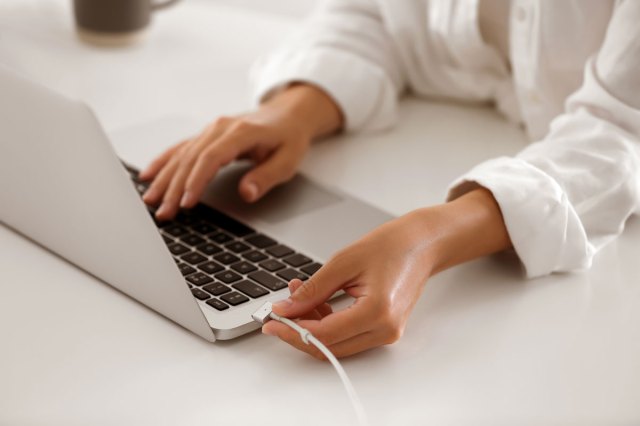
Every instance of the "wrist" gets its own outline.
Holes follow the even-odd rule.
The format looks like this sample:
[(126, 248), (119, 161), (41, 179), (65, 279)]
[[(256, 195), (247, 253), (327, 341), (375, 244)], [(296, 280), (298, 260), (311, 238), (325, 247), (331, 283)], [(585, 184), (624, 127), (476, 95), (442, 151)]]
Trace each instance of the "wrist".
[(423, 260), (431, 265), (431, 273), (434, 274), (455, 265), (510, 248), (512, 245), (499, 207), (491, 192), (484, 188), (478, 188), (448, 203), (417, 210), (411, 213), (421, 236), (420, 250)]
[(270, 110), (274, 109), (293, 126), (297, 127), (304, 136), (310, 140), (337, 132), (342, 128), (343, 120), (341, 110), (328, 94), (313, 85), (296, 83), (289, 86), (266, 100), (261, 106), (261, 110)]

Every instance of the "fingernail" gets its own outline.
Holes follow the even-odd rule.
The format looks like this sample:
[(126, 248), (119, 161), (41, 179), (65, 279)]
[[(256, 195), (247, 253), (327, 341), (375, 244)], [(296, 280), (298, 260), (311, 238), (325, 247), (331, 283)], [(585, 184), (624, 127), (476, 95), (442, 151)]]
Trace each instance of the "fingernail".
[(143, 196), (143, 200), (146, 201), (150, 200), (156, 197), (157, 191), (153, 188), (149, 188), (145, 193)]
[(180, 205), (182, 208), (186, 208), (192, 205), (193, 203), (193, 196), (191, 192), (187, 191), (188, 192), (185, 192), (181, 200)]
[(292, 305), (293, 304), (293, 300), (290, 298), (288, 298), (281, 301), (274, 303), (273, 306), (275, 308), (282, 309), (286, 309)]
[(251, 182), (247, 184), (247, 193), (249, 200), (250, 201), (254, 201), (258, 196), (258, 188), (256, 184), (252, 182)]
[(267, 327), (263, 327), (262, 329), (262, 333), (269, 336), (274, 336), (277, 334), (271, 328)]
[(145, 180), (149, 172), (148, 169), (146, 169), (139, 172), (138, 177), (143, 180)]
[(156, 217), (160, 217), (164, 215), (167, 211), (168, 209), (165, 204), (163, 204), (157, 209), (156, 213)]

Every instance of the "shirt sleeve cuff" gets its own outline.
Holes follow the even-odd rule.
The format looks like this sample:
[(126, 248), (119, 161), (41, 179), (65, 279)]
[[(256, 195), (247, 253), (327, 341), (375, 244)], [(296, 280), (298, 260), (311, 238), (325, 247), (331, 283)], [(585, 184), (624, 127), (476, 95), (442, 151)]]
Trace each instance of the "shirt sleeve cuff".
[(345, 129), (349, 131), (365, 129), (370, 130), (378, 130), (389, 127), (394, 124), (397, 118), (397, 98), (393, 84), (379, 67), (355, 55), (328, 48), (313, 48), (303, 51), (279, 51), (258, 61), (251, 71), (252, 95), (254, 104), (258, 104), (268, 95), (292, 82), (302, 82), (312, 84), (323, 90), (334, 100), (341, 110), (345, 119)]
[(523, 160), (516, 158), (501, 157), (480, 164), (464, 175), (454, 181), (450, 186), (447, 199), (451, 201), (480, 186), (491, 191), (501, 210), (505, 224), (514, 248), (524, 266), (528, 278), (546, 275), (552, 272), (588, 268), (594, 253), (578, 217), (562, 188), (552, 177)]

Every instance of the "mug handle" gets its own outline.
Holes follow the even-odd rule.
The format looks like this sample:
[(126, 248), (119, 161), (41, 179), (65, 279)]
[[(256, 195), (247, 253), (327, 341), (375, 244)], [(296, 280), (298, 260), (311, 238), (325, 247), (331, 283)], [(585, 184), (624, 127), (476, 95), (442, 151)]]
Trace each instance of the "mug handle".
[(156, 10), (163, 9), (172, 5), (178, 2), (180, 0), (174, 0), (156, 1), (150, 0), (151, 5), (151, 9), (155, 11)]

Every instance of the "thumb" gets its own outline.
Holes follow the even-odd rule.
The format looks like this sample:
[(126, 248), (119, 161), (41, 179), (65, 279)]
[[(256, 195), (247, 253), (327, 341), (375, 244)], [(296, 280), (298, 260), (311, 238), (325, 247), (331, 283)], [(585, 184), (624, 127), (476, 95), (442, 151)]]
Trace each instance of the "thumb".
[(255, 202), (275, 186), (291, 179), (295, 174), (300, 159), (300, 155), (293, 151), (281, 148), (277, 150), (263, 162), (257, 165), (251, 170), (241, 179), (238, 190), (243, 199), (248, 202)]
[(297, 318), (313, 310), (324, 303), (336, 292), (341, 289), (343, 285), (349, 281), (348, 270), (342, 261), (334, 260), (326, 264), (316, 272), (313, 276), (297, 287), (290, 297), (273, 305), (273, 311), (279, 315), (290, 318)]

